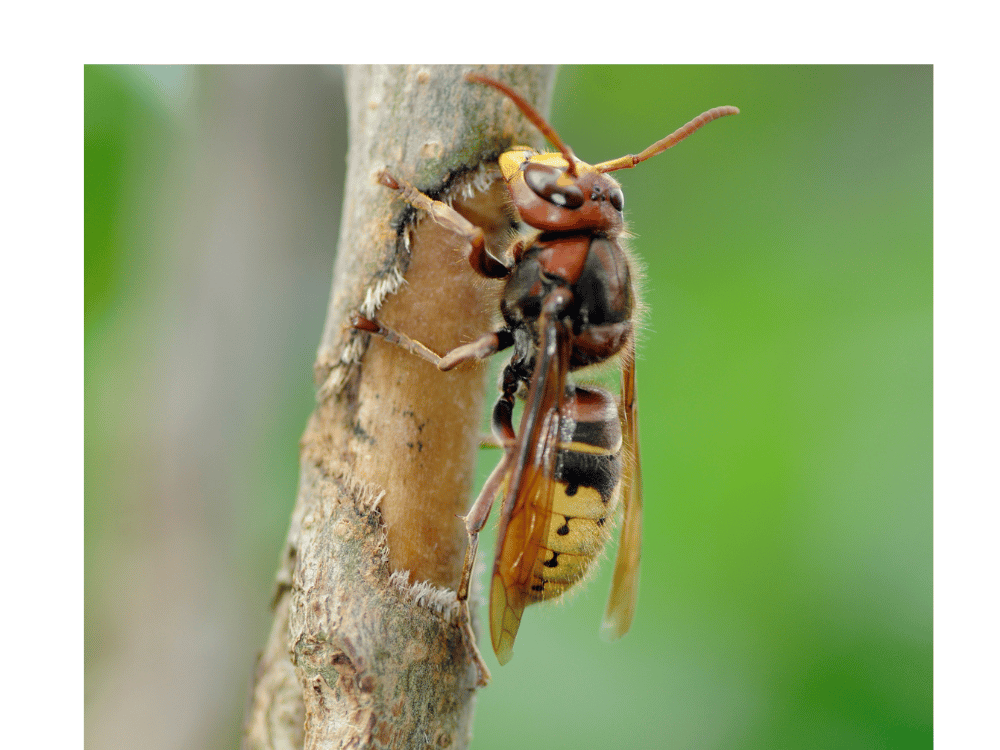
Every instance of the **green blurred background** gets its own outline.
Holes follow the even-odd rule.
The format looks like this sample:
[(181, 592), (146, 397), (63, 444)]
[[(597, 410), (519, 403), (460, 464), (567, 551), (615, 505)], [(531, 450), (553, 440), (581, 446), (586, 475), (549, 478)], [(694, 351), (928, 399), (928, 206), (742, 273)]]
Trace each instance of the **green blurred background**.
[[(932, 382), (932, 71), (931, 67), (588, 67), (561, 68), (551, 112), (555, 127), (581, 158), (593, 162), (637, 152), (710, 106), (736, 104), (743, 114), (713, 123), (681, 145), (619, 176), (635, 250), (645, 263), (648, 315), (638, 363), (646, 514), (642, 584), (637, 620), (627, 638), (609, 645), (597, 637), (611, 565), (565, 603), (527, 610), (510, 665), (501, 667), (486, 653), (495, 678), (478, 700), (473, 748), (920, 748), (932, 746)], [(336, 68), (85, 68), (85, 183), (86, 735), (88, 748), (235, 748), (254, 659), (271, 623), (267, 600), (297, 487), (297, 441), (313, 404), (311, 368), (325, 313), (342, 193), (346, 125), (341, 74)], [(483, 452), (483, 474), (496, 454)]]

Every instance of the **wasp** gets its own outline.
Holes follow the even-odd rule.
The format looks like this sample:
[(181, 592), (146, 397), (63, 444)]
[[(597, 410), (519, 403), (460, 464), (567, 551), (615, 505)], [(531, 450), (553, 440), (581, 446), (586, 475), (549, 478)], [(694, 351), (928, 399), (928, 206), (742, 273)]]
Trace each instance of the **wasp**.
[[(354, 327), (380, 336), (436, 364), (442, 371), (512, 348), (500, 381), (500, 394), (492, 412), (492, 430), (504, 453), (464, 519), (469, 539), (458, 598), (466, 602), (480, 533), (496, 500), (501, 498), (497, 545), (490, 586), (490, 628), (492, 645), (501, 665), (509, 661), (525, 606), (557, 597), (583, 578), (610, 538), (617, 506), (624, 505), (618, 551), (602, 631), (611, 639), (628, 632), (636, 609), (640, 560), (642, 501), (636, 380), (637, 269), (622, 241), (624, 196), (620, 184), (607, 173), (634, 166), (671, 147), (712, 120), (740, 112), (736, 107), (714, 107), (639, 153), (592, 165), (581, 161), (534, 108), (505, 83), (471, 72), (465, 80), (494, 88), (509, 99), (558, 151), (543, 154), (525, 146), (513, 146), (498, 159), (516, 217), (528, 230), (498, 258), (486, 246), (483, 231), (449, 207), (383, 170), (378, 180), (463, 239), (467, 260), (478, 275), (504, 282), (499, 305), (504, 325), (442, 355), (375, 320), (355, 316)], [(572, 384), (571, 372), (610, 361), (618, 362), (621, 383), (619, 400), (602, 387)], [(513, 409), (520, 398), (525, 404), (516, 430)]]

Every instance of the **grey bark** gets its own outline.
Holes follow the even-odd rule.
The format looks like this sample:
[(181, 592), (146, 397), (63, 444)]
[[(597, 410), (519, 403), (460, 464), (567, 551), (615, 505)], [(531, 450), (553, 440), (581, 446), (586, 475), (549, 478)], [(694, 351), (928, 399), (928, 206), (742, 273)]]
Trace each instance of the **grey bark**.
[[(315, 369), (319, 402), (302, 439), (299, 492), (277, 581), (273, 629), (258, 663), (244, 731), (244, 748), (383, 748), (468, 747), (478, 675), (456, 594), (467, 539), (460, 518), (471, 499), (487, 369), (480, 363), (444, 373), (409, 353), (351, 329), (347, 320), (359, 309), (442, 353), (491, 329), (498, 284), (481, 280), (463, 260), (454, 235), (411, 211), (373, 176), (384, 167), (433, 196), (446, 201), (486, 230), (497, 253), (509, 224), (503, 212), (504, 188), (490, 163), (512, 143), (537, 143), (538, 137), (513, 106), (494, 90), (464, 82), (465, 66), (353, 67), (347, 73), (350, 138), (347, 181), (332, 293)], [(554, 79), (553, 68), (496, 66), (476, 69), (507, 82), (545, 111)]]

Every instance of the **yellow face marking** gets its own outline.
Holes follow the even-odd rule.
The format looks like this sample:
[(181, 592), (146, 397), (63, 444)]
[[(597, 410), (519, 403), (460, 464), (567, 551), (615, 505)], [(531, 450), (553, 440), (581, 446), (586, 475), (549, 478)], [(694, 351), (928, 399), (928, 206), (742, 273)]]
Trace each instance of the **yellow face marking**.
[[(564, 156), (557, 152), (544, 152), (540, 153), (527, 146), (514, 146), (499, 156), (498, 162), (505, 181), (509, 183), (521, 173), (522, 166), (529, 161), (540, 164), (566, 169), (569, 165)], [(595, 171), (593, 166), (584, 162), (576, 160), (577, 176), (588, 172)], [(576, 179), (567, 172), (559, 177), (557, 184), (563, 186), (575, 183)]]
[(536, 153), (532, 148), (524, 146), (516, 146), (505, 152), (499, 157), (498, 161), (504, 180), (509, 183), (514, 177), (520, 174), (521, 165), (530, 160)]

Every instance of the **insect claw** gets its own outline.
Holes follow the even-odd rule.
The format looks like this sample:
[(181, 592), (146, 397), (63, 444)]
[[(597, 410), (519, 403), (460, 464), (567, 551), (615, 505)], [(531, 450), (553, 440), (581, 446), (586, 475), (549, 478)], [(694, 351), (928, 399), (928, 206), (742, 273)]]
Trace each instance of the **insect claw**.
[(378, 182), (384, 186), (394, 190), (400, 190), (401, 188), (400, 183), (389, 173), (387, 169), (382, 169), (377, 173), (376, 178)]
[(352, 328), (371, 333), (378, 334), (382, 331), (382, 327), (376, 322), (364, 317), (359, 314), (353, 314), (350, 319), (350, 324)]

